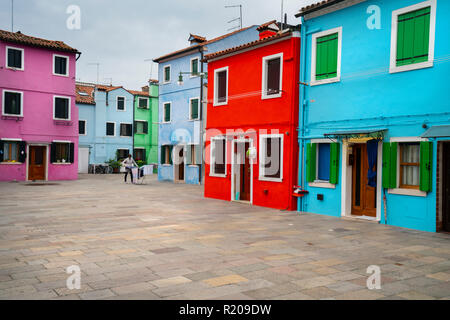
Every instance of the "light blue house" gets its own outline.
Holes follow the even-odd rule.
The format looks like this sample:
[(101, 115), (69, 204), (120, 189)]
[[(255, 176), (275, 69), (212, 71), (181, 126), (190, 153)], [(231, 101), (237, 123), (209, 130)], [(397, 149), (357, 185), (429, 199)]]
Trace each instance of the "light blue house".
[(206, 100), (207, 64), (202, 62), (204, 54), (211, 53), (253, 41), (258, 39), (259, 35), (255, 25), (209, 40), (203, 37), (191, 34), (189, 38), (190, 46), (155, 59), (153, 60), (159, 64), (159, 125), (158, 180), (163, 181), (171, 181), (192, 184), (201, 184), (204, 172), (203, 157), (204, 142), (203, 135), (206, 116)]
[(448, 81), (450, 72), (450, 1), (442, 0), (371, 0), (363, 1), (329, 0), (303, 8), (296, 16), (302, 20), (301, 43), (300, 126), (299, 135), (300, 151), (299, 182), (308, 193), (299, 200), (299, 211), (303, 211), (341, 217), (372, 220), (385, 224), (433, 232), (441, 230), (450, 231), (450, 93)]
[(76, 89), (77, 91), (76, 103), (79, 109), (79, 151), (81, 155), (79, 161), (79, 172), (87, 172), (89, 164), (101, 164), (113, 159), (124, 159), (133, 149), (133, 126), (134, 96), (122, 87), (118, 87), (77, 83)]

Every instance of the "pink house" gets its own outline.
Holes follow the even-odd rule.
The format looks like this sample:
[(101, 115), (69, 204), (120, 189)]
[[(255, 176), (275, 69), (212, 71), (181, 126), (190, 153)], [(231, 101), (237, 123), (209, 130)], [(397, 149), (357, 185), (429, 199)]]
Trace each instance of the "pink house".
[(78, 112), (75, 102), (75, 82), (76, 60), (81, 53), (60, 41), (53, 41), (27, 36), (19, 32), (14, 33), (0, 30), (0, 107), (1, 111), (0, 126), (0, 181), (63, 180), (77, 179), (78, 149)]

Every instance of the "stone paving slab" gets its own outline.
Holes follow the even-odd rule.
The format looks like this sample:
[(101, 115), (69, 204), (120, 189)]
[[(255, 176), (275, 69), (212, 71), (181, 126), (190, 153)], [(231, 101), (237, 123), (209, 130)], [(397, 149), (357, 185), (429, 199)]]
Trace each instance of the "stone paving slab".
[[(40, 185), (25, 183), (0, 182), (0, 299), (234, 299), (238, 300), (259, 299), (300, 300), (319, 299), (450, 299), (450, 234), (427, 233), (357, 220), (349, 220), (307, 213), (288, 212), (204, 198), (202, 186), (175, 184), (156, 181), (156, 177), (150, 177), (145, 185), (124, 184), (121, 175), (81, 175), (79, 180)], [(78, 265), (81, 271), (81, 289), (71, 290), (66, 287), (66, 267)], [(381, 270), (381, 289), (369, 290), (366, 285), (369, 265), (378, 265)]]

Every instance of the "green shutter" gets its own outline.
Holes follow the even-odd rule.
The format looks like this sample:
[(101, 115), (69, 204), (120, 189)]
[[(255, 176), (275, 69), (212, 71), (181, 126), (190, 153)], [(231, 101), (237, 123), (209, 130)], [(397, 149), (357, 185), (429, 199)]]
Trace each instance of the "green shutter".
[(422, 141), (424, 142), (420, 142), (420, 191), (430, 192), (432, 189), (432, 160), (433, 146), (432, 142), (426, 142)]
[(198, 99), (195, 99), (191, 100), (191, 119), (197, 119), (198, 117), (198, 107), (199, 103)]
[(383, 145), (382, 167), (382, 187), (386, 189), (390, 189), (390, 155), (391, 147), (390, 143), (386, 142)]
[(306, 178), (308, 182), (314, 182), (316, 179), (316, 144), (312, 143), (308, 143), (307, 145), (306, 170)]
[(165, 154), (165, 148), (168, 146), (162, 146), (161, 149), (161, 164), (165, 164), (166, 163)]
[(143, 132), (144, 134), (148, 134), (148, 123), (147, 121), (143, 123)]
[(330, 178), (329, 182), (332, 184), (336, 184), (338, 183), (339, 169), (339, 164), (340, 144), (338, 143), (331, 143), (330, 146)]
[(172, 166), (173, 162), (173, 159), (172, 161), (173, 156), (172, 155), (173, 151), (173, 147), (171, 144), (169, 147), (169, 162)]
[(397, 39), (397, 66), (401, 66), (428, 61), (429, 49), (430, 17), (431, 9), (432, 8), (429, 7), (404, 14), (398, 16)]
[(316, 41), (316, 80), (320, 80), (337, 77), (338, 44), (338, 33), (318, 38)]
[(171, 105), (169, 104), (165, 104), (164, 107), (164, 120), (165, 122), (169, 122), (170, 120), (170, 115), (171, 117), (170, 113)]
[(390, 153), (390, 159), (389, 178), (389, 188), (397, 188), (397, 154), (398, 144), (397, 142), (393, 142), (392, 144), (391, 142)]

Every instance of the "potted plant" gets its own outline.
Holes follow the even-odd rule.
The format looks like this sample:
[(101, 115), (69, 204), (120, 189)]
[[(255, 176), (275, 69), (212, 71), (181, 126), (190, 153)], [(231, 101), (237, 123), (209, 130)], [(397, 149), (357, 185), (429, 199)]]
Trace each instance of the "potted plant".
[(115, 160), (112, 159), (107, 162), (110, 167), (113, 168), (113, 173), (118, 173), (120, 172), (121, 162), (116, 160)]

